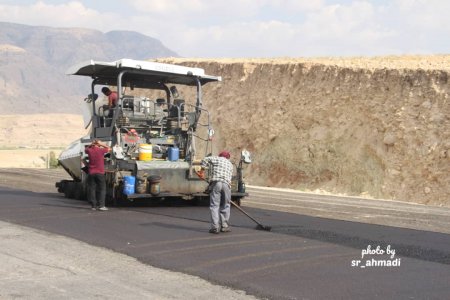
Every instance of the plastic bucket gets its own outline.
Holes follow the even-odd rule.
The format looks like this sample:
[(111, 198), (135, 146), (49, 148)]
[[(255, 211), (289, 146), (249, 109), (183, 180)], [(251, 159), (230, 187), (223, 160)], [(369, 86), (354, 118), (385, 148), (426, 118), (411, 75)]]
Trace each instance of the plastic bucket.
[(133, 176), (124, 176), (124, 182), (123, 193), (126, 195), (130, 195), (135, 193), (135, 177)]
[(150, 144), (141, 144), (139, 147), (139, 160), (144, 161), (151, 161), (152, 159), (152, 145)]
[(139, 194), (145, 194), (147, 191), (147, 178), (145, 177), (137, 177), (136, 180), (136, 192)]
[(179, 148), (174, 147), (170, 147), (168, 150), (168, 160), (171, 161), (178, 161), (179, 159)]
[(157, 175), (152, 175), (148, 177), (148, 181), (150, 185), (150, 193), (155, 196), (159, 195), (160, 193), (160, 182), (162, 178), (161, 176)]

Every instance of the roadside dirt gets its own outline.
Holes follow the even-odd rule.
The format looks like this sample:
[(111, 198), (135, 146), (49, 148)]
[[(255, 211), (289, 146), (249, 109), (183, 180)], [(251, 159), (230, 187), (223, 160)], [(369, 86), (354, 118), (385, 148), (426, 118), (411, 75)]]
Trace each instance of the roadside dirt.
[(59, 148), (63, 149), (67, 147), (69, 143), (85, 135), (87, 131), (84, 127), (83, 119), (81, 115), (69, 114), (31, 114), (29, 115), (2, 115), (0, 119), (0, 149), (16, 148), (25, 149), (36, 149), (40, 150), (48, 148)]

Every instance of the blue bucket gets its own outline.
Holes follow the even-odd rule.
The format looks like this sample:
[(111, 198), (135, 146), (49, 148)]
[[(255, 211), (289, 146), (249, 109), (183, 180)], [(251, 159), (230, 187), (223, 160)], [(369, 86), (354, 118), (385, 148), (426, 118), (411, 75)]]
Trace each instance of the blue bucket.
[(169, 161), (178, 161), (179, 159), (179, 148), (175, 147), (170, 147), (168, 150), (168, 157)]
[(135, 193), (135, 177), (133, 176), (124, 176), (124, 184), (123, 193), (126, 195), (130, 195)]

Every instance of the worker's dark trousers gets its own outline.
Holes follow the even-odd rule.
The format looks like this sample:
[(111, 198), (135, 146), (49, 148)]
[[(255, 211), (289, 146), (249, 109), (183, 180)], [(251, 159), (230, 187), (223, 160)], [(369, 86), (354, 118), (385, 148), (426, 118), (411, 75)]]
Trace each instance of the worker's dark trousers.
[(105, 207), (106, 188), (105, 175), (103, 174), (89, 174), (88, 177), (88, 200), (91, 203), (92, 207)]

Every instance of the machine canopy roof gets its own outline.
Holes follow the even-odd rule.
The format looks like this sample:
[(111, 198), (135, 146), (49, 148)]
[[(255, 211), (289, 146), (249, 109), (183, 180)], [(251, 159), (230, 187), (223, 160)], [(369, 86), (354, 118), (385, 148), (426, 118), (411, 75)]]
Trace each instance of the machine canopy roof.
[(97, 80), (97, 83), (116, 86), (119, 74), (124, 71), (125, 72), (122, 78), (122, 82), (131, 83), (134, 87), (141, 88), (151, 87), (156, 83), (178, 84), (191, 85), (197, 85), (197, 77), (202, 85), (209, 82), (217, 81), (221, 81), (221, 77), (206, 75), (203, 69), (148, 61), (143, 61), (128, 59), (121, 59), (116, 61), (110, 62), (96, 61), (92, 60), (78, 64), (69, 68), (66, 72), (67, 75), (73, 75), (88, 76)]

